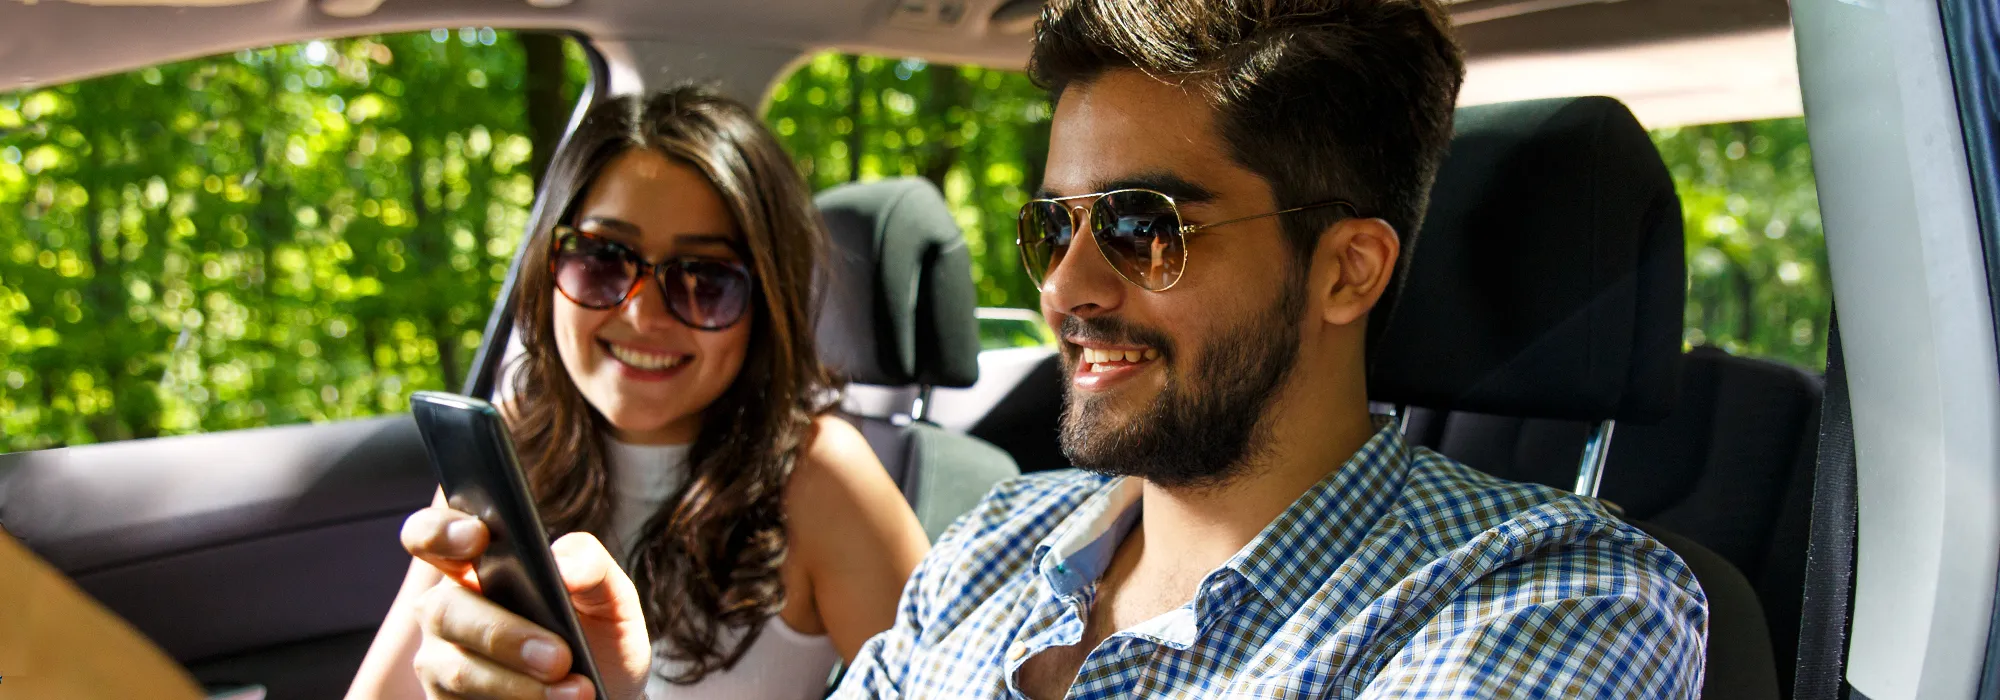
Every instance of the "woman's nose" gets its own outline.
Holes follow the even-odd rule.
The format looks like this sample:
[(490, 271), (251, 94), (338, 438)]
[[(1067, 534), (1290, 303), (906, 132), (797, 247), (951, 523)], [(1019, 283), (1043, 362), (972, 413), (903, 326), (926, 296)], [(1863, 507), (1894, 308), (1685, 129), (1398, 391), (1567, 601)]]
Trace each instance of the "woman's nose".
[(620, 309), (627, 321), (635, 330), (646, 331), (662, 327), (676, 322), (667, 308), (663, 290), (660, 289), (656, 275), (649, 274), (641, 280), (633, 294)]

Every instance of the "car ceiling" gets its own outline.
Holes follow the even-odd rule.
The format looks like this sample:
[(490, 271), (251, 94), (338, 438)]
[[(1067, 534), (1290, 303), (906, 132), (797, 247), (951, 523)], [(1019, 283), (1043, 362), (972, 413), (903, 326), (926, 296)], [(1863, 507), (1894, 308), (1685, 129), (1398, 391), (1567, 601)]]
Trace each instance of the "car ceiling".
[[(535, 0), (539, 7), (513, 0), (0, 0), (0, 90), (54, 84), (174, 60), (310, 39), (475, 25), (576, 31), (600, 40), (694, 41), (806, 51), (833, 49), (1020, 69), (1025, 64), (1036, 0), (576, 0)], [(1626, 101), (1650, 127), (1796, 115), (1801, 111), (1787, 0), (1448, 0), (1470, 63), (1463, 102), (1471, 104), (1564, 95), (1608, 94)]]

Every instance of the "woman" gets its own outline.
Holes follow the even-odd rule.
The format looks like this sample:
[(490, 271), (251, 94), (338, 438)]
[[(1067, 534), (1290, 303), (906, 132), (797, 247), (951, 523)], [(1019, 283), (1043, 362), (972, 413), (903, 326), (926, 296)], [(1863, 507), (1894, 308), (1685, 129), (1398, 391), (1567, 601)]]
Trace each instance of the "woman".
[[(567, 535), (554, 544), (566, 580), (610, 552), (621, 566), (596, 566), (604, 585), (637, 587), (652, 651), (622, 649), (594, 624), (587, 591), (571, 590), (611, 697), (644, 697), (818, 698), (836, 659), (851, 659), (867, 638), (892, 624), (901, 587), (928, 546), (917, 521), (857, 430), (826, 413), (835, 392), (815, 354), (809, 289), (823, 233), (806, 189), (780, 146), (748, 108), (700, 89), (684, 88), (646, 98), (622, 97), (594, 107), (552, 162), (544, 214), (533, 229), (517, 297), (524, 356), (511, 367), (512, 398), (502, 403), (546, 527)], [(349, 697), (536, 697), (583, 693), (581, 677), (564, 673), (570, 656), (553, 637), (476, 596), (472, 565), (487, 540), (477, 519), (445, 507), (441, 499), (405, 522), (404, 544), (417, 558), (349, 693)], [(466, 624), (506, 639), (488, 656), (448, 640)]]

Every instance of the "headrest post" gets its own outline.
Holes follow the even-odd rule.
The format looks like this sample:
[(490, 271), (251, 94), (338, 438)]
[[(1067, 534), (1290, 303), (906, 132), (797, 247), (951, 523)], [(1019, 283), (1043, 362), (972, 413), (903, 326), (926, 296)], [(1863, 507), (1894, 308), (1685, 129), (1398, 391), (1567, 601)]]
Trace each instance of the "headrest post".
[(1399, 404), (1394, 407), (1393, 411), (1397, 424), (1397, 433), (1406, 438), (1408, 437), (1410, 425), (1412, 417), (1412, 408), (1407, 405)]
[(909, 415), (912, 421), (926, 421), (927, 413), (931, 400), (933, 387), (927, 384), (918, 386), (918, 393), (912, 404)]
[(1577, 494), (1593, 498), (1597, 497), (1613, 437), (1616, 421), (1611, 419), (1597, 422), (1583, 450), (1575, 490)]

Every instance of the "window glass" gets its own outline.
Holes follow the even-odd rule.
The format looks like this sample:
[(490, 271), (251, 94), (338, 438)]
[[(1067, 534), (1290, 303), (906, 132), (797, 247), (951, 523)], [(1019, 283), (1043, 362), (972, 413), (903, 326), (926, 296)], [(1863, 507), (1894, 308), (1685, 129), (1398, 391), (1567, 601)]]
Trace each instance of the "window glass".
[[(966, 66), (933, 65), (920, 60), (826, 53), (816, 56), (777, 87), (766, 116), (816, 189), (851, 181), (903, 175), (923, 176), (940, 185), (967, 236), (981, 306), (1035, 308), (1039, 302), (1013, 248), (1016, 211), (1042, 179), (1050, 115), (1048, 97), (1019, 72)], [(1656, 129), (1651, 133), (1671, 171), (1683, 201), (1690, 282), (1684, 335), (1688, 346), (1713, 345), (1733, 353), (1779, 360), (1816, 370), (1823, 367), (1831, 291), (1803, 118), (1791, 118)], [(1013, 332), (1018, 320), (982, 318), (982, 336), (989, 347), (1046, 342), (1047, 335)]]
[(456, 387), (466, 371), (497, 289), (524, 228), (540, 171), (591, 75), (583, 47), (565, 37), (461, 27), (409, 34), (309, 42), (167, 64), (57, 86), (0, 93), (0, 452), (401, 412), (413, 390)]
[(1687, 346), (1712, 345), (1733, 353), (1775, 359), (1816, 371), (1824, 369), (1832, 291), (1804, 118), (1788, 118), (1654, 130), (1654, 141), (1668, 165), (1681, 198), (1685, 224), (1689, 285), (1684, 337)]
[[(922, 176), (939, 185), (966, 235), (980, 306), (1038, 308), (1038, 294), (1022, 268), (1014, 244), (1017, 211), (1042, 180), (1051, 111), (1046, 95), (1019, 72), (968, 66), (933, 65), (920, 60), (824, 53), (816, 56), (774, 88), (766, 119), (794, 156), (811, 187), (822, 189), (846, 182), (898, 176)], [(990, 337), (1000, 337), (1001, 331), (988, 329)]]

